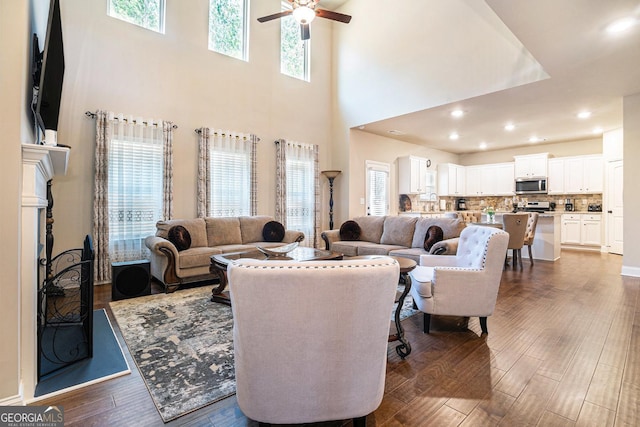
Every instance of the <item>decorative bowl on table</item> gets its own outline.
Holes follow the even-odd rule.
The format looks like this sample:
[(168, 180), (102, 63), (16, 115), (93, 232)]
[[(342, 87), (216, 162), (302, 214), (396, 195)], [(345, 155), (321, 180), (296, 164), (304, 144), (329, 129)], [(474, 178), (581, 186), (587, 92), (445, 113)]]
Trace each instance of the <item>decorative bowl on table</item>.
[(274, 247), (269, 248), (257, 246), (256, 248), (260, 251), (266, 255), (270, 257), (284, 257), (290, 252), (297, 248), (300, 242), (294, 242), (282, 246)]

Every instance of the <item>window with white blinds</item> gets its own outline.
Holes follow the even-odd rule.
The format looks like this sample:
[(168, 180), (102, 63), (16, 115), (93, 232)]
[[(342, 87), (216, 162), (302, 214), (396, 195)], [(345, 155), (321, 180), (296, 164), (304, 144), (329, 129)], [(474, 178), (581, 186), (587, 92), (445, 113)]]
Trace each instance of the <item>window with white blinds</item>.
[(287, 159), (286, 167), (287, 187), (287, 229), (302, 231), (306, 235), (305, 240), (308, 243), (312, 241), (311, 237), (314, 233), (315, 222), (314, 217), (315, 207), (314, 176), (314, 159), (310, 157), (308, 158)]
[(109, 146), (108, 157), (108, 200), (109, 222), (109, 237), (110, 247), (118, 252), (125, 253), (135, 251), (137, 246), (143, 246), (142, 242), (147, 236), (155, 234), (156, 228), (155, 223), (162, 218), (163, 208), (163, 152), (162, 129), (159, 129), (160, 138), (142, 140), (138, 138), (124, 139), (112, 139)]
[(221, 217), (234, 216), (251, 216), (251, 141), (240, 138), (234, 138), (230, 141), (216, 141), (212, 144), (209, 157), (210, 207), (209, 216)]
[(383, 216), (388, 214), (390, 203), (390, 186), (389, 182), (390, 170), (390, 164), (371, 161), (366, 161), (366, 177), (367, 215), (376, 216)]

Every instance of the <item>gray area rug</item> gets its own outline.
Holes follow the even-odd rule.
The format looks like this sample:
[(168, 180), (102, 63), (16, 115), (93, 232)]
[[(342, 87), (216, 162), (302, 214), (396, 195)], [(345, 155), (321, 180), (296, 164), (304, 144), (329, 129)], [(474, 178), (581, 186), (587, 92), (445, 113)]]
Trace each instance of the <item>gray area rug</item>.
[(227, 397), (235, 393), (235, 377), (234, 370), (231, 307), (210, 302), (211, 286), (181, 290), (171, 294), (160, 294), (112, 302), (110, 305), (128, 347), (162, 418), (166, 422)]
[[(163, 420), (167, 422), (236, 393), (233, 353), (232, 320), (231, 308), (211, 301), (211, 286), (190, 289), (180, 290), (172, 294), (159, 294), (111, 302), (110, 305), (131, 354), (143, 378), (153, 400)], [(407, 295), (401, 313), (401, 320), (418, 312), (412, 308), (411, 296)], [(395, 304), (391, 318), (391, 322), (395, 312)], [(398, 291), (404, 289), (400, 284)]]

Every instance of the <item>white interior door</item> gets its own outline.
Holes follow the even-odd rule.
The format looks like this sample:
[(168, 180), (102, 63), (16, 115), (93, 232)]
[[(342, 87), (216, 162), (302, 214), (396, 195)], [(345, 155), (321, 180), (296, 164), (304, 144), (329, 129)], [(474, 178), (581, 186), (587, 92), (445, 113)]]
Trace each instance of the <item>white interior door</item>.
[(623, 160), (608, 162), (607, 179), (607, 194), (605, 211), (607, 231), (607, 240), (608, 252), (623, 255)]
[(366, 160), (366, 199), (367, 215), (376, 216), (384, 216), (389, 214), (390, 194), (390, 164), (372, 161)]

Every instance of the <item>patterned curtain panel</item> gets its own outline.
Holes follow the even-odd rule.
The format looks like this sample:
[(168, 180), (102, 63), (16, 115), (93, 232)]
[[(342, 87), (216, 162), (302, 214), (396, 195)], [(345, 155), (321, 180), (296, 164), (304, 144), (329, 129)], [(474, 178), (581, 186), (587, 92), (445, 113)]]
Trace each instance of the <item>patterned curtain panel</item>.
[(198, 143), (198, 165), (197, 188), (197, 217), (202, 218), (207, 217), (210, 210), (209, 201), (210, 188), (209, 173), (209, 167), (210, 163), (209, 156), (210, 151), (209, 144), (210, 139), (209, 128), (200, 128), (195, 131), (199, 134)]
[(167, 220), (173, 218), (173, 134), (174, 124), (169, 121), (162, 121), (163, 131), (163, 194), (163, 219)]
[(111, 138), (111, 128), (109, 124), (109, 113), (99, 110), (96, 114), (96, 133), (95, 164), (94, 202), (93, 213), (93, 237), (95, 253), (94, 272), (94, 281), (98, 283), (110, 281), (111, 277), (111, 269), (108, 250), (109, 244), (108, 187), (107, 175), (108, 169), (107, 163), (108, 153), (108, 142)]
[(286, 201), (287, 191), (286, 180), (287, 176), (286, 171), (286, 141), (282, 139), (275, 141), (276, 147), (276, 190), (275, 213), (275, 220), (284, 225), (285, 229), (288, 229), (286, 210)]
[(170, 122), (154, 121), (150, 119), (116, 116), (110, 112), (99, 111), (96, 115), (96, 149), (95, 158), (96, 172), (94, 196), (94, 220), (93, 231), (96, 251), (95, 274), (97, 283), (111, 281), (111, 262), (148, 259), (148, 250), (144, 244), (145, 237), (155, 234), (155, 225), (158, 220), (171, 218), (173, 205), (172, 182), (172, 145), (174, 125)]
[(317, 247), (320, 240), (319, 201), (319, 187), (318, 146), (300, 143), (293, 141), (278, 140), (276, 154), (276, 217), (286, 228), (301, 231), (305, 234), (305, 240), (301, 243), (306, 246)]
[(198, 163), (197, 194), (197, 213), (199, 217), (257, 215), (257, 143), (259, 139), (254, 135), (238, 134), (230, 131), (201, 128), (196, 130), (199, 135), (198, 150), (199, 154)]

